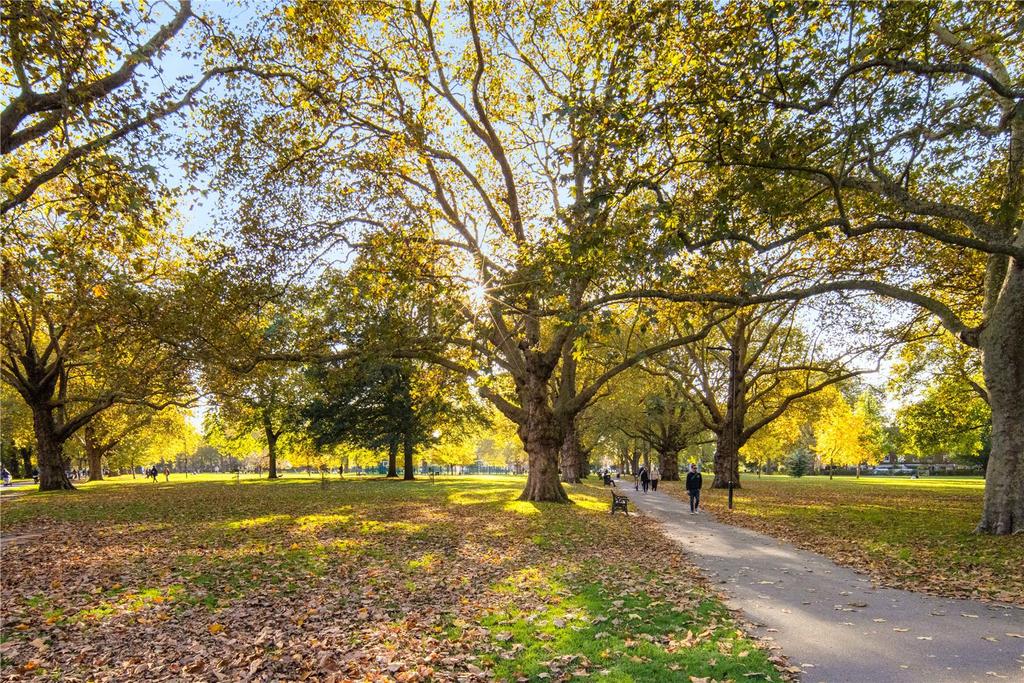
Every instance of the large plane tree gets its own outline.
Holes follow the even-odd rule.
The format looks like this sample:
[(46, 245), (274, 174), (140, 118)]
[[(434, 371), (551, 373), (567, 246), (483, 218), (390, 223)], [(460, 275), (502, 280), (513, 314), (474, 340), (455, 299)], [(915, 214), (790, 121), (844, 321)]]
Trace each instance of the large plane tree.
[[(478, 390), (515, 424), (531, 461), (524, 500), (567, 501), (559, 479), (559, 463), (574, 481), (582, 468), (575, 419), (611, 378), (659, 349), (642, 349), (583, 385), (575, 373), (573, 349), (583, 342), (589, 320), (588, 301), (644, 260), (646, 225), (629, 210), (629, 196), (647, 181), (650, 171), (630, 156), (627, 144), (586, 123), (585, 113), (598, 107), (629, 117), (633, 109), (657, 106), (635, 89), (638, 39), (649, 27), (642, 15), (621, 26), (602, 27), (603, 15), (567, 4), (519, 5), (367, 2), (341, 13), (320, 2), (297, 1), (267, 17), (253, 37), (237, 41), (251, 77), (208, 114), (217, 131), (198, 151), (216, 163), (218, 185), (239, 195), (237, 218), (248, 241), (308, 268), (309, 258), (337, 258), (338, 247), (365, 242), (367, 233), (421, 249), (455, 265), (442, 276), (428, 275), (449, 288), (441, 294), (458, 303), (463, 328), (448, 343), (473, 355), (473, 364), (458, 367), (478, 379)], [(397, 263), (386, 266), (389, 277), (403, 278)], [(319, 356), (326, 361), (338, 355), (330, 344)], [(664, 349), (687, 341), (666, 341)]]
[[(708, 221), (677, 220), (670, 225), (686, 247), (726, 240), (745, 242), (763, 253), (795, 245), (820, 259), (821, 281), (771, 294), (755, 287), (732, 298), (741, 303), (805, 297), (828, 292), (863, 291), (928, 313), (965, 345), (981, 350), (985, 388), (992, 408), (992, 449), (979, 531), (1006, 535), (1024, 529), (1024, 263), (1024, 48), (1024, 28), (1016, 6), (999, 4), (874, 2), (839, 5), (761, 7), (739, 16), (732, 12), (689, 13), (689, 23), (700, 23), (699, 50), (693, 52), (694, 33), (671, 21), (658, 40), (663, 123), (673, 126), (688, 145), (703, 144), (702, 162), (723, 190), (712, 193)], [(662, 4), (669, 17), (680, 17), (680, 2)], [(676, 215), (666, 192), (660, 215)], [(669, 59), (680, 52), (697, 55), (693, 60)], [(738, 212), (751, 220), (735, 221)]]

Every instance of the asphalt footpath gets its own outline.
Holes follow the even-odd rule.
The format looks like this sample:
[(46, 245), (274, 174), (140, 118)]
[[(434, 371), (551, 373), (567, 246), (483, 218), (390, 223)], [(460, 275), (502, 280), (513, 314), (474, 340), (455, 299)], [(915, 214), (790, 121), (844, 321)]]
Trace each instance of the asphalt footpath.
[(690, 515), (688, 504), (661, 492), (642, 493), (623, 487), (636, 509), (660, 522), (665, 533), (679, 544), (727, 599), (729, 607), (741, 610), (754, 627), (753, 635), (774, 641), (792, 664), (802, 669), (802, 682), (858, 683), (907, 682), (933, 683), (991, 683), (1002, 680), (1024, 682), (1024, 608), (970, 600), (942, 598), (874, 585), (870, 578), (822, 557), (760, 533), (715, 521), (709, 513)]

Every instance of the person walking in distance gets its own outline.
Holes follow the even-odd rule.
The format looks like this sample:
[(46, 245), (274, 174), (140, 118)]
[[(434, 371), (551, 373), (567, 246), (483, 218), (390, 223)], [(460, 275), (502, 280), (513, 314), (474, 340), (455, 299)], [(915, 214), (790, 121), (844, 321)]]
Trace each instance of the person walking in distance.
[(697, 470), (697, 465), (691, 462), (689, 471), (686, 477), (686, 488), (689, 496), (690, 510), (690, 514), (697, 514), (699, 510), (700, 497), (700, 493), (702, 486), (702, 475)]
[(650, 473), (646, 466), (641, 466), (639, 474), (641, 486), (644, 493), (648, 492), (649, 487), (650, 483)]
[(651, 470), (650, 475), (651, 490), (656, 492), (657, 490), (658, 483), (661, 477), (660, 471), (657, 465), (653, 465)]

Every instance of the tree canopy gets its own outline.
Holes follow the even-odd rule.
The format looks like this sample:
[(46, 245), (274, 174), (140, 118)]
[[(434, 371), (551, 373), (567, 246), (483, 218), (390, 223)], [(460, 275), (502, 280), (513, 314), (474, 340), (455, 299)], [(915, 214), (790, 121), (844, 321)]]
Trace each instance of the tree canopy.
[[(740, 485), (741, 463), (782, 462), (794, 448), (812, 445), (824, 461), (858, 466), (878, 459), (885, 408), (854, 379), (888, 366), (898, 351), (896, 423), (913, 452), (987, 451), (986, 503), (978, 530), (1009, 535), (1024, 525), (1024, 230), (1024, 28), (1013, 5), (951, 2), (758, 5), (661, 0), (639, 6), (549, 1), (531, 4), (292, 0), (231, 17), (196, 15), (188, 1), (122, 7), (84, 1), (67, 12), (26, 0), (4, 15), (10, 44), (0, 146), (5, 154), (3, 378), (29, 408), (43, 488), (68, 487), (62, 446), (74, 435), (98, 453), (131, 421), (209, 393), (220, 431), (262, 437), (273, 477), (279, 437), (347, 449), (362, 448), (404, 452), (407, 477), (418, 449), (451, 449), (451, 460), (518, 449), (476, 442), (481, 416), (497, 409), (526, 454), (523, 500), (567, 502), (563, 485), (586, 476), (593, 456), (628, 464), (652, 449), (671, 473), (680, 451), (714, 440), (715, 486)], [(191, 216), (181, 200), (203, 193), (213, 197), (209, 215)]]

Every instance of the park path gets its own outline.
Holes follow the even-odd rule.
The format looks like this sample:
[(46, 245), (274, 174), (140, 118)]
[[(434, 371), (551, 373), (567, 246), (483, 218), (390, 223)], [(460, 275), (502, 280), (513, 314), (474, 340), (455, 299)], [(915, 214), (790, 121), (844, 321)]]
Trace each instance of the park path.
[(950, 683), (1024, 681), (1024, 608), (995, 605), (972, 600), (950, 599), (874, 586), (868, 577), (838, 565), (827, 558), (751, 530), (716, 522), (709, 513), (690, 514), (687, 504), (662, 492), (645, 494), (628, 488), (624, 491), (642, 513), (659, 521), (667, 535), (679, 544), (725, 596), (730, 607), (740, 609), (754, 626), (754, 636), (773, 639), (793, 665), (803, 668), (802, 682), (857, 683), (907, 682)]
[(10, 485), (0, 487), (0, 500), (10, 499), (19, 496), (32, 490), (38, 485), (30, 481), (17, 481), (19, 482), (14, 482)]
[[(0, 520), (2, 520), (4, 502), (20, 496), (31, 491), (37, 486), (34, 482), (22, 481), (20, 482), (15, 482), (8, 486), (0, 487)], [(40, 535), (33, 533), (14, 535), (0, 533), (0, 550), (21, 543), (28, 541)]]

